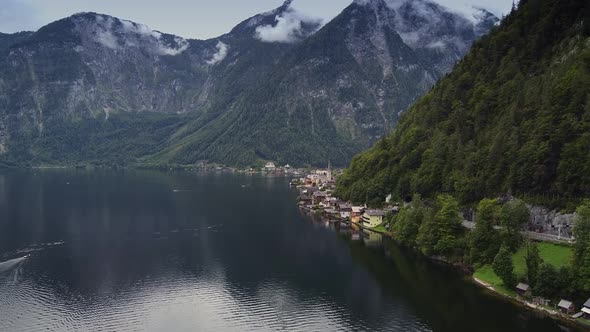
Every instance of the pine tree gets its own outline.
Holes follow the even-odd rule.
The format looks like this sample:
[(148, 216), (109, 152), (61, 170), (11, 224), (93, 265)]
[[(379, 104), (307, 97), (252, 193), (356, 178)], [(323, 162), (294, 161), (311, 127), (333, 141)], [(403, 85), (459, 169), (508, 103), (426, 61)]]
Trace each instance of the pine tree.
[(526, 254), (525, 259), (527, 270), (527, 279), (532, 288), (535, 286), (539, 269), (539, 267), (543, 262), (540, 256), (538, 246), (534, 243), (527, 241), (525, 246), (526, 248)]
[(503, 282), (505, 286), (509, 288), (513, 286), (515, 282), (515, 278), (511, 251), (509, 249), (506, 245), (502, 245), (498, 253), (494, 259), (492, 266), (493, 270), (500, 278)]
[(499, 206), (497, 200), (485, 199), (478, 203), (475, 229), (471, 232), (469, 240), (470, 248), (470, 258), (473, 263), (477, 263), (484, 264), (491, 263), (498, 252), (501, 243), (498, 231), (494, 229), (494, 225), (497, 224), (499, 217)]
[(530, 217), (530, 213), (524, 201), (517, 199), (504, 204), (501, 210), (501, 223), (503, 227), (502, 234), (504, 243), (508, 246), (510, 250), (515, 251), (520, 247), (522, 240), (522, 236), (520, 233), (522, 225), (527, 223)]

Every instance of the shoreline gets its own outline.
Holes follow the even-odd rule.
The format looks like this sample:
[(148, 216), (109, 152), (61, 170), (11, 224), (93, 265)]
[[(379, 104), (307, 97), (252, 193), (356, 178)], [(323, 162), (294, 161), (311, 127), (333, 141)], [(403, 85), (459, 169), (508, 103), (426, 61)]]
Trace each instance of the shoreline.
[(561, 312), (528, 302), (528, 301), (500, 292), (491, 285), (479, 279), (472, 275), (471, 280), (474, 284), (486, 290), (492, 294), (526, 309), (537, 313), (542, 314), (566, 324), (572, 327), (589, 329), (590, 325), (585, 324), (573, 318), (569, 315), (562, 314)]
[[(454, 264), (450, 262), (442, 257), (432, 257), (419, 253), (431, 261), (446, 264), (464, 273), (472, 283), (486, 290), (492, 294), (512, 303), (522, 308), (536, 313), (545, 315), (550, 318), (561, 322), (573, 328), (590, 330), (590, 326), (574, 318), (569, 315), (565, 315), (558, 311), (534, 304), (522, 299), (517, 298), (501, 292), (497, 290), (491, 285), (475, 277), (471, 271), (467, 272), (464, 265), (460, 264)], [(357, 225), (360, 229), (383, 235), (399, 244), (391, 232), (376, 230), (366, 226), (343, 219), (328, 218), (320, 211), (308, 210), (300, 206), (300, 210), (318, 215), (323, 220), (331, 222), (343, 222), (349, 225)]]

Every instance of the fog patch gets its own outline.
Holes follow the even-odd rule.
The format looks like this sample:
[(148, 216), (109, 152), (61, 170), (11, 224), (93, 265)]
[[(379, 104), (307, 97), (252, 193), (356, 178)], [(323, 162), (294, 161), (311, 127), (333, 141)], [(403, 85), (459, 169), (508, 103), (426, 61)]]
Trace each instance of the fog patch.
[(211, 65), (215, 65), (223, 61), (227, 56), (229, 49), (228, 45), (220, 41), (216, 44), (217, 51), (209, 61), (207, 61), (207, 64)]
[(264, 25), (257, 27), (255, 33), (255, 37), (259, 40), (264, 42), (293, 43), (302, 40), (316, 32), (324, 25), (324, 20), (305, 13), (291, 6), (286, 11), (276, 16), (274, 24)]
[(149, 26), (125, 20), (121, 20), (108, 16), (96, 14), (95, 18), (95, 22), (87, 22), (79, 20), (77, 23), (83, 29), (94, 34), (96, 42), (112, 50), (123, 50), (126, 48), (143, 48), (157, 55), (166, 55), (175, 56), (185, 51), (190, 46), (187, 40), (177, 36), (169, 36), (165, 37), (162, 33), (151, 29)]

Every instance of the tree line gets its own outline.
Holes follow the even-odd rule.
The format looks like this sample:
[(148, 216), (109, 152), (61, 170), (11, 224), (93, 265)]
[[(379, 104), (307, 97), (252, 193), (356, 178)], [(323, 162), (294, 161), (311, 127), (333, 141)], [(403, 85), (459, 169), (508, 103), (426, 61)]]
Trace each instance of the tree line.
[[(580, 300), (590, 295), (590, 200), (585, 201), (577, 208), (574, 227), (575, 242), (572, 261), (558, 269), (543, 260), (537, 244), (522, 237), (521, 230), (530, 218), (529, 211), (524, 201), (517, 199), (502, 203), (497, 199), (483, 199), (477, 204), (475, 228), (470, 232), (461, 225), (462, 221), (458, 200), (447, 194), (438, 195), (434, 201), (425, 200), (419, 195), (415, 193), (411, 203), (400, 209), (399, 213), (387, 217), (388, 227), (401, 244), (418, 249), (425, 255), (443, 257), (450, 262), (459, 263), (475, 268), (489, 264), (507, 288), (511, 289), (520, 281), (528, 283), (536, 296), (541, 296), (554, 300), (561, 298), (567, 298)], [(524, 247), (525, 253), (526, 272), (524, 276), (517, 276), (514, 271), (513, 253)]]

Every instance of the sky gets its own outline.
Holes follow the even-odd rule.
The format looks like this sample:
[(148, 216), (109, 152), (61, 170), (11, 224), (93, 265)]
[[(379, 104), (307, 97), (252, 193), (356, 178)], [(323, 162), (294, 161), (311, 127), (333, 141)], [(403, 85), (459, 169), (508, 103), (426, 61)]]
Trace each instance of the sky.
[[(145, 24), (156, 30), (189, 38), (204, 39), (216, 37), (230, 31), (235, 25), (253, 15), (271, 10), (281, 5), (284, 0), (120, 0), (0, 0), (0, 32), (9, 33), (27, 30), (34, 31), (51, 22), (79, 12), (97, 12)], [(306, 15), (316, 17), (328, 21), (342, 11), (353, 0), (294, 0), (294, 7)], [(509, 11), (513, 0), (434, 0), (456, 11), (462, 11), (472, 6), (484, 8), (499, 16)]]

